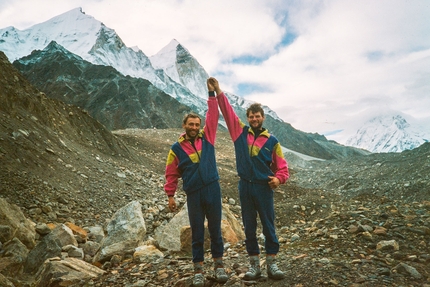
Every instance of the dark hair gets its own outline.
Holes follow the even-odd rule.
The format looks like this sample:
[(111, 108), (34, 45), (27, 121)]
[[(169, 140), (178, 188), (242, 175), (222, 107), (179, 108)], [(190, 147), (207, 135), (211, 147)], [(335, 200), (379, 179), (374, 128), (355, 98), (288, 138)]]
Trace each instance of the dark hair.
[(248, 108), (246, 112), (246, 116), (248, 117), (250, 113), (256, 113), (260, 112), (262, 117), (264, 117), (264, 112), (263, 108), (262, 108), (260, 103), (253, 103), (255, 104), (251, 104)]
[(201, 119), (199, 115), (195, 113), (191, 112), (192, 113), (185, 114), (183, 120), (183, 124), (187, 124), (186, 123), (189, 118), (198, 118), (200, 121), (201, 123)]

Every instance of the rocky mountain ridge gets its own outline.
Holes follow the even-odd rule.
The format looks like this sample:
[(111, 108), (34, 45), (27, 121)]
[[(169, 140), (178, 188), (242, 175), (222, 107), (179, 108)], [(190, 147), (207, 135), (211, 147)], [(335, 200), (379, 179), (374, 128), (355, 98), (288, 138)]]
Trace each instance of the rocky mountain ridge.
[(191, 111), (190, 107), (184, 105), (155, 87), (147, 79), (126, 77), (110, 66), (94, 65), (71, 53), (55, 42), (51, 42), (43, 51), (35, 50), (30, 56), (24, 57), (15, 62), (15, 66), (40, 90), (48, 92), (48, 96), (80, 107), (85, 110), (110, 130), (130, 128), (176, 128), (181, 127), (181, 119), (183, 114)]

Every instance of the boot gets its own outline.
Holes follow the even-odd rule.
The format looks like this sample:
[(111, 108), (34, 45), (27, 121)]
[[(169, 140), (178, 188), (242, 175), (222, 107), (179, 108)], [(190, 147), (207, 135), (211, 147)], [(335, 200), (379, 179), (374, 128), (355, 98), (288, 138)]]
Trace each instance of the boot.
[(277, 280), (283, 279), (285, 277), (284, 273), (280, 270), (279, 269), (276, 263), (276, 257), (274, 256), (268, 256), (266, 257), (267, 269), (267, 273), (269, 278)]
[(203, 262), (195, 262), (194, 265), (194, 271), (193, 286), (196, 287), (204, 287), (204, 283), (203, 268)]
[(247, 272), (245, 273), (244, 280), (253, 280), (257, 279), (261, 277), (260, 263), (259, 256), (257, 255), (253, 256), (250, 256), (250, 266)]
[(223, 264), (223, 262), (221, 258), (218, 258), (214, 260), (214, 274), (215, 280), (219, 283), (223, 283), (227, 282), (228, 278), (228, 276), (225, 271)]

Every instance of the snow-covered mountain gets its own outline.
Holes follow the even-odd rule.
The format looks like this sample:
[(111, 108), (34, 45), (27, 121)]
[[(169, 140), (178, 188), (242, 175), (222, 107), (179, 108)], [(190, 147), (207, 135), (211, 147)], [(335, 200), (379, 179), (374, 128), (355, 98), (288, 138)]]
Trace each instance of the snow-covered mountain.
[[(150, 60), (154, 68), (163, 70), (170, 78), (188, 88), (193, 93), (205, 99), (207, 98), (207, 91), (206, 80), (209, 76), (202, 66), (199, 63), (189, 52), (186, 48), (181, 45), (177, 40), (173, 39), (169, 44), (162, 49), (155, 55), (150, 57)], [(254, 102), (245, 99), (231, 93), (224, 91), (233, 107), (241, 109), (245, 109)], [(277, 116), (277, 114), (267, 106), (263, 106), (265, 113), (282, 122), (283, 120)]]
[[(8, 27), (0, 30), (0, 48), (7, 56), (11, 62), (30, 54), (34, 50), (43, 50), (52, 40), (71, 52), (94, 64), (99, 65), (111, 66), (124, 75), (146, 79), (159, 89), (170, 95), (182, 103), (190, 107), (203, 116), (207, 107), (206, 101), (207, 95), (206, 81), (208, 74), (195, 58), (190, 54), (188, 50), (177, 41), (173, 40), (155, 55), (149, 58), (137, 47), (128, 48), (113, 29), (107, 27), (101, 22), (83, 12), (81, 8), (76, 8), (59, 15), (45, 22), (37, 24), (27, 29), (21, 31), (13, 27)], [(244, 108), (251, 103), (232, 94), (226, 93), (235, 107)], [(264, 107), (267, 114), (281, 121), (274, 111), (267, 107)]]
[(351, 137), (347, 140), (346, 145), (365, 149), (369, 151), (377, 153), (386, 152), (400, 152), (404, 150), (411, 150), (430, 140), (430, 132), (420, 128), (415, 125), (413, 126), (408, 123), (405, 118), (400, 115), (385, 115), (381, 116), (375, 117), (368, 121), (360, 128), (358, 130), (355, 135)]
[(123, 74), (138, 78), (147, 79), (155, 86), (200, 113), (206, 109), (206, 102), (194, 94), (185, 86), (173, 80), (160, 69), (156, 70), (149, 59), (140, 49), (127, 47), (113, 29), (107, 27), (101, 22), (83, 12), (81, 8), (76, 8), (53, 18), (22, 31), (11, 26), (0, 30), (0, 48), (7, 56), (11, 62), (29, 54), (34, 50), (43, 50), (52, 40), (71, 52), (94, 64), (111, 66)]

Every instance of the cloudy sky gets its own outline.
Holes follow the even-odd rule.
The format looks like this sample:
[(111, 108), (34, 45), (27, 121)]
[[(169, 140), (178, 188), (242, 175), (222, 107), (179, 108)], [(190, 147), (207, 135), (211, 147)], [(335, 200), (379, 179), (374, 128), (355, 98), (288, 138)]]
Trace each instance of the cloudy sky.
[(349, 132), (372, 116), (384, 113), (402, 113), (406, 118), (422, 121), (430, 117), (430, 1), (426, 0), (325, 0), (212, 0), (120, 0), (0, 0), (0, 29), (11, 25), (22, 30), (78, 7), (117, 32), (128, 47), (137, 46), (148, 56), (152, 56), (174, 39), (186, 47), (210, 75), (217, 77), (224, 90), (269, 106), (285, 121), (306, 132), (317, 132), (343, 143)]

